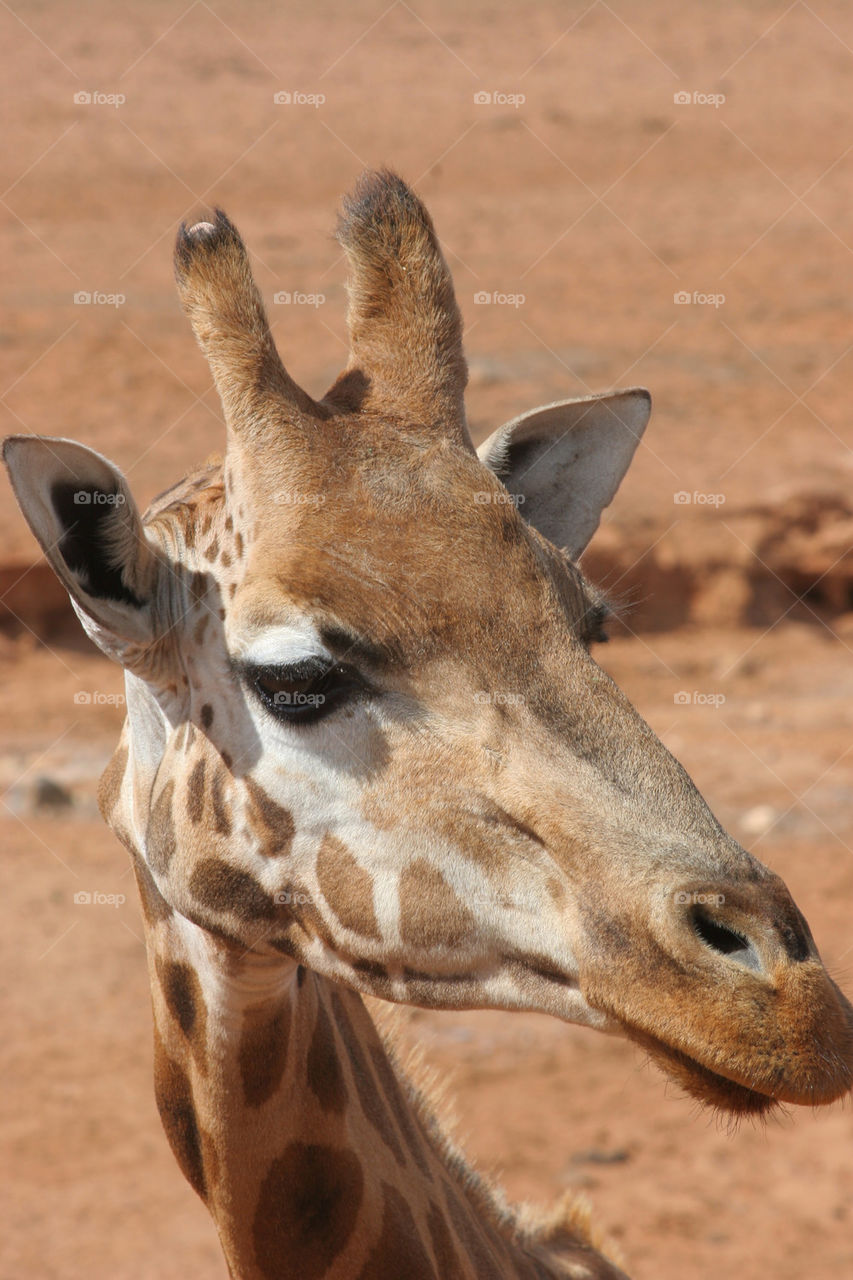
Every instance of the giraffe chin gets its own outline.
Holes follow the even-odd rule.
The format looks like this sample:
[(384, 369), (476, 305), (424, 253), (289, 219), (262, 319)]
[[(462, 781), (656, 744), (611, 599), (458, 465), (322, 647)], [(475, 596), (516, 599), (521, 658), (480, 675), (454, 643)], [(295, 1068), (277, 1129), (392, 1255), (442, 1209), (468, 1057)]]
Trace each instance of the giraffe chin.
[[(690, 1096), (705, 1105), (732, 1116), (766, 1116), (781, 1100), (728, 1078), (705, 1066), (682, 1051), (668, 1045), (649, 1034), (632, 1027), (622, 1026), (623, 1034), (646, 1051), (658, 1067)], [(805, 1103), (811, 1099), (802, 1099)]]

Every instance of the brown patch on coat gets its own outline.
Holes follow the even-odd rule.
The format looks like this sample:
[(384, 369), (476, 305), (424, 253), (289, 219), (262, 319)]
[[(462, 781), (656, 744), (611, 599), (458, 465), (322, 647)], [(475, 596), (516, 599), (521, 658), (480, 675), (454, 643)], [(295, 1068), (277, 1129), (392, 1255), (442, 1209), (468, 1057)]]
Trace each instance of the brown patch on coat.
[(411, 1105), (397, 1076), (388, 1058), (379, 1045), (371, 1045), (370, 1052), (376, 1074), (385, 1100), (394, 1116), (401, 1133), (406, 1148), (425, 1177), (432, 1180), (432, 1172), (425, 1153), (426, 1143), (417, 1126), (417, 1122), (412, 1113)]
[(363, 1114), (392, 1153), (400, 1167), (404, 1168), (406, 1164), (405, 1154), (395, 1131), (394, 1124), (388, 1107), (384, 1105), (377, 1082), (368, 1062), (357, 1033), (353, 1028), (341, 997), (334, 989), (332, 995), (332, 1005), (336, 1023), (343, 1042)]
[(373, 878), (357, 861), (345, 845), (334, 837), (327, 835), (323, 839), (317, 857), (316, 872), (319, 885), (329, 907), (345, 927), (365, 937), (380, 940), (381, 936), (375, 916), (373, 898)]
[(259, 853), (265, 857), (280, 857), (290, 852), (294, 834), (294, 825), (291, 813), (274, 801), (262, 787), (251, 776), (246, 776), (244, 780), (249, 799), (248, 812), (250, 825), (259, 842)]
[(329, 1146), (295, 1141), (273, 1162), (263, 1180), (253, 1225), (254, 1248), (259, 1271), (266, 1280), (281, 1280), (284, 1265), (289, 1274), (302, 1280), (322, 1280), (349, 1241), (355, 1227), (364, 1194), (364, 1176), (360, 1162), (354, 1153)]
[(202, 1070), (206, 1069), (206, 1038), (207, 1012), (199, 977), (189, 964), (166, 960), (158, 952), (155, 956), (155, 967), (162, 992), (168, 1009), (177, 1022), (192, 1051), (197, 1066)]
[(448, 1189), (446, 1196), (449, 1214), (456, 1237), (473, 1265), (477, 1276), (501, 1275), (503, 1269), (494, 1249), (477, 1219), (471, 1206), (467, 1202), (463, 1203), (460, 1192)]
[(276, 913), (273, 899), (251, 875), (217, 858), (209, 857), (200, 861), (191, 876), (189, 886), (191, 892), (199, 904), (217, 913), (233, 913), (243, 920), (252, 921), (273, 919)]
[(426, 1220), (431, 1239), (433, 1252), (438, 1268), (439, 1276), (444, 1280), (449, 1280), (463, 1275), (464, 1271), (455, 1248), (453, 1238), (444, 1216), (435, 1201), (431, 1199)]
[(400, 910), (400, 933), (403, 944), (430, 949), (440, 947), (452, 948), (457, 946), (475, 930), (475, 917), (464, 905), (439, 870), (423, 859), (416, 859), (402, 869), (399, 886)]
[(108, 823), (118, 801), (129, 755), (127, 746), (120, 744), (116, 749), (99, 781), (97, 795), (99, 809), (104, 821)]
[(162, 920), (170, 918), (173, 914), (173, 910), (159, 890), (144, 859), (137, 855), (132, 860), (144, 917), (147, 924), (151, 927)]
[(211, 803), (215, 829), (221, 836), (230, 836), (232, 829), (232, 824), (229, 809), (223, 793), (223, 780), (230, 776), (227, 771), (230, 767), (230, 757), (226, 758), (227, 753), (223, 753), (222, 758), (225, 769), (217, 768), (212, 774), (210, 782), (211, 796)]
[(146, 832), (145, 846), (150, 865), (155, 872), (163, 873), (168, 869), (177, 847), (177, 838), (172, 808), (174, 788), (174, 780), (170, 778), (160, 792), (152, 808)]
[(247, 1106), (254, 1108), (260, 1107), (274, 1095), (280, 1086), (285, 1071), (290, 1027), (288, 1010), (282, 1005), (271, 1012), (267, 1006), (250, 1007), (245, 1012), (239, 1047), (239, 1064), (244, 1096)]
[(335, 1039), (333, 1027), (321, 997), (318, 1001), (315, 1025), (307, 1057), (307, 1077), (309, 1086), (324, 1110), (340, 1114), (345, 1108), (348, 1096)]
[(204, 813), (204, 786), (206, 761), (202, 756), (196, 763), (190, 774), (187, 785), (187, 810), (189, 819), (193, 825), (198, 825)]
[(452, 1280), (452, 1273), (441, 1272), (438, 1277), (423, 1243), (410, 1208), (401, 1194), (396, 1188), (383, 1181), (383, 1215), (381, 1232), (359, 1276), (359, 1280)]
[(155, 1099), (165, 1133), (182, 1173), (199, 1196), (206, 1200), (207, 1189), (202, 1151), (203, 1142), (195, 1111), (189, 1078), (183, 1068), (169, 1056), (155, 1029), (154, 1075)]

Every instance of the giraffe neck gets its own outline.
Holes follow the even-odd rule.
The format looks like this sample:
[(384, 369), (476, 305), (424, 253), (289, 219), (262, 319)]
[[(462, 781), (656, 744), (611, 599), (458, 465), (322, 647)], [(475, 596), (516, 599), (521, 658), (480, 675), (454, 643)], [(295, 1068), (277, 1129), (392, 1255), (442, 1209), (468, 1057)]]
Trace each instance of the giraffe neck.
[(411, 1276), (414, 1280), (565, 1275), (563, 1270), (548, 1271), (518, 1239), (482, 1186), (447, 1145), (401, 1081), (381, 1037), (360, 996), (286, 958), (236, 952), (152, 898), (158, 893), (143, 868), (136, 869), (144, 904), (155, 1021), (155, 1092), (164, 1127), (181, 1169), (214, 1217), (231, 1273), (238, 1280)]

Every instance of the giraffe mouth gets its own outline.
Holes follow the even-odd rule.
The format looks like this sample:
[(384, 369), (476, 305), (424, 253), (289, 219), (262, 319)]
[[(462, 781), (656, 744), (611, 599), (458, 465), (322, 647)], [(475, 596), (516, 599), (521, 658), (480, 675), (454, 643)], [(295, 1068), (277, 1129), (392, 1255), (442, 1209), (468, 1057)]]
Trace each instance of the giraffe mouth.
[(778, 1104), (778, 1099), (713, 1070), (683, 1051), (632, 1025), (623, 1023), (622, 1029), (627, 1038), (645, 1050), (658, 1067), (690, 1096), (704, 1104), (733, 1116), (756, 1116), (765, 1115)]

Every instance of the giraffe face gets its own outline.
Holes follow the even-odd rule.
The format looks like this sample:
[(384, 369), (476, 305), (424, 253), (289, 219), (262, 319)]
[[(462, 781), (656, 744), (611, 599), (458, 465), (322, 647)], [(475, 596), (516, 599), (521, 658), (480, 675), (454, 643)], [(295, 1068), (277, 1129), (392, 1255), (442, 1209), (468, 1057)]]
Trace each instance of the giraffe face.
[[(824, 1102), (848, 1091), (853, 1059), (853, 1012), (824, 971), (805, 923), (782, 882), (723, 833), (689, 778), (594, 660), (589, 647), (600, 631), (602, 605), (575, 564), (620, 481), (648, 418), (648, 396), (638, 391), (545, 407), (500, 429), (475, 457), (464, 426), (458, 314), (426, 211), (383, 179), (349, 211), (342, 235), (354, 266), (351, 367), (320, 402), (298, 389), (278, 362), (241, 242), (224, 218), (181, 234), (177, 256), (179, 288), (219, 388), (230, 432), (224, 473), (206, 472), (164, 496), (141, 522), (123, 479), (104, 459), (68, 442), (14, 440), (7, 453), (20, 502), (94, 639), (128, 669), (128, 723), (102, 792), (105, 816), (135, 854), (147, 911), (183, 917), (232, 948), (288, 957), (370, 994), (431, 1007), (532, 1009), (630, 1035), (695, 1096), (734, 1111), (764, 1111), (773, 1101)], [(74, 486), (113, 495), (112, 503), (69, 504)]]
[[(287, 955), (329, 977), (393, 1000), (450, 1008), (488, 1006), (535, 1010), (629, 1033), (694, 1093), (728, 1108), (760, 1111), (772, 1097), (814, 1087), (814, 1055), (849, 1034), (846, 1009), (824, 974), (806, 926), (781, 882), (721, 831), (694, 786), (589, 653), (601, 625), (601, 601), (576, 566), (525, 521), (513, 502), (488, 501), (507, 492), (481, 462), (454, 444), (415, 452), (395, 443), (377, 464), (382, 425), (359, 424), (357, 437), (340, 423), (315, 501), (266, 503), (260, 522), (245, 507), (232, 517), (221, 484), (154, 514), (148, 527), (165, 548), (179, 546), (186, 591), (160, 621), (175, 662), (164, 717), (144, 680), (131, 676), (130, 718), (147, 701), (143, 722), (162, 718), (164, 747), (152, 781), (128, 768), (110, 822), (127, 831), (133, 812), (144, 814), (132, 838), (165, 904), (237, 948)], [(788, 1052), (798, 1062), (810, 1052), (809, 1078), (778, 1074)], [(295, 479), (275, 480), (292, 498)]]
[[(360, 422), (357, 435), (342, 428), (335, 453), (321, 468), (327, 479), (313, 501), (266, 504), (260, 529), (245, 510), (232, 516), (220, 484), (153, 513), (146, 528), (164, 550), (180, 545), (183, 591), (172, 597), (156, 628), (168, 638), (173, 668), (155, 710), (144, 679), (131, 676), (130, 715), (145, 701), (145, 719), (162, 721), (156, 770), (133, 782), (111, 821), (135, 810), (147, 816), (133, 835), (166, 899), (195, 921), (248, 945), (278, 947), (319, 969), (403, 997), (445, 1003), (519, 1002), (513, 971), (521, 951), (543, 969), (548, 961), (529, 937), (542, 895), (556, 920), (568, 895), (557, 866), (544, 849), (531, 803), (517, 801), (553, 733), (540, 711), (553, 702), (548, 665), (564, 686), (569, 673), (601, 675), (587, 651), (600, 626), (601, 605), (575, 566), (524, 523), (500, 482), (475, 458), (458, 447), (386, 449), (381, 471), (376, 462), (381, 423), (372, 437)], [(577, 992), (571, 948), (563, 937), (567, 984), (545, 1003), (597, 1020)], [(246, 887), (247, 914), (237, 913), (237, 881)], [(468, 566), (464, 577), (446, 570), (455, 562)], [(276, 479), (292, 497), (293, 481)]]

